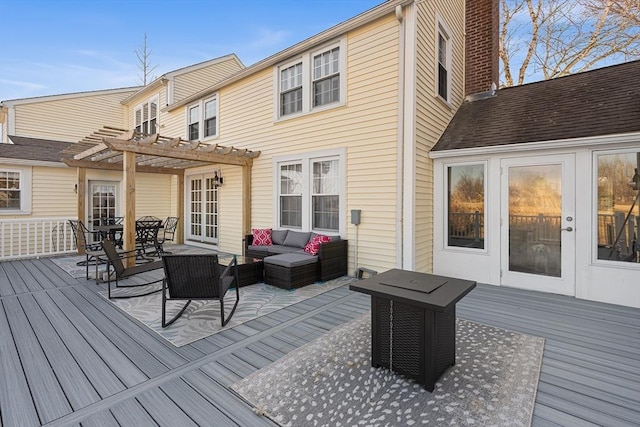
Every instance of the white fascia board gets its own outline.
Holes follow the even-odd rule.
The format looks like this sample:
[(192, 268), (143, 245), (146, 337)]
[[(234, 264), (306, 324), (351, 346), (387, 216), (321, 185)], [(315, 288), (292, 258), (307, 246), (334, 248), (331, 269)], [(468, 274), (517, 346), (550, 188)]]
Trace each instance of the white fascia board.
[(625, 143), (640, 143), (640, 132), (633, 132), (631, 133), (605, 135), (590, 137), (576, 138), (555, 140), (512, 144), (499, 145), (487, 147), (477, 147), (451, 150), (433, 151), (429, 152), (429, 157), (433, 159), (492, 154), (505, 153), (510, 153), (567, 148), (583, 148), (586, 146), (605, 145), (609, 145)]

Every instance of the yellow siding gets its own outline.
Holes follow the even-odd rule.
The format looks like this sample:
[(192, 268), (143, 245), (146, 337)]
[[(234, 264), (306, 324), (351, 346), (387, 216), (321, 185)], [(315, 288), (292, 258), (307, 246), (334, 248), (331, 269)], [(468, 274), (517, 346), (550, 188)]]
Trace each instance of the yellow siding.
[(241, 69), (241, 67), (235, 59), (228, 59), (228, 60), (205, 67), (186, 73), (175, 76), (174, 97), (173, 102), (178, 102), (194, 94), (211, 86)]
[(432, 271), (433, 247), (433, 165), (428, 153), (440, 136), (456, 111), (436, 97), (436, 39), (436, 12), (452, 33), (452, 59), (451, 104), (455, 109), (463, 102), (464, 73), (464, 9), (465, 5), (463, 0), (438, 0), (418, 3), (417, 26), (416, 79), (416, 170), (415, 183), (416, 187), (415, 238), (415, 270), (427, 272)]
[[(398, 123), (398, 43), (399, 29), (397, 20), (391, 15), (349, 33), (346, 39), (347, 97), (345, 106), (309, 114), (296, 118), (274, 122), (273, 69), (259, 72), (220, 91), (220, 137), (218, 143), (262, 151), (261, 156), (254, 160), (252, 172), (252, 227), (274, 227), (273, 202), (273, 157), (336, 148), (346, 148), (346, 238), (350, 239), (349, 271), (353, 271), (353, 255), (355, 227), (349, 224), (350, 209), (362, 209), (362, 223), (359, 227), (358, 265), (380, 270), (396, 267), (396, 180)], [(225, 184), (221, 190), (221, 225), (220, 248), (232, 252), (240, 251), (242, 241), (240, 218), (241, 206), (241, 172), (239, 167), (224, 168)]]
[(25, 104), (15, 106), (15, 135), (72, 142), (76, 142), (95, 131), (104, 125), (122, 127), (126, 125), (126, 109), (119, 103), (125, 98), (131, 95), (134, 91), (107, 94), (83, 95), (54, 100), (45, 100), (41, 102)]

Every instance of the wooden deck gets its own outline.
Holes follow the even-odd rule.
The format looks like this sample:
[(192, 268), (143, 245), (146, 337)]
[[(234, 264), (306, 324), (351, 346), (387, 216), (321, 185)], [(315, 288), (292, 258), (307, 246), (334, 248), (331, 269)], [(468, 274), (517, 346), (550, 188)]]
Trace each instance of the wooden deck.
[[(0, 262), (0, 413), (3, 426), (121, 425), (212, 426), (256, 426), (273, 424), (255, 413), (227, 387), (231, 384), (369, 309), (369, 297), (343, 287), (246, 323), (180, 348), (176, 348), (116, 308), (96, 292), (102, 289), (91, 281), (73, 279), (48, 259)], [(584, 301), (566, 297), (480, 285), (458, 304), (458, 317), (546, 338), (545, 349), (533, 420), (534, 426), (640, 425), (640, 310)]]

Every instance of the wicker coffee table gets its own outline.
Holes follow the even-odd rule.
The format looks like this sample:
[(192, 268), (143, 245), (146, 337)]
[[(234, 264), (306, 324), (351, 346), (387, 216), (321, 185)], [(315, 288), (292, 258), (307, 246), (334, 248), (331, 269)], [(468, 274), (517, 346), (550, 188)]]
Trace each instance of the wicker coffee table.
[(349, 289), (371, 295), (372, 317), (372, 367), (384, 367), (416, 380), (432, 393), (436, 381), (448, 367), (455, 364), (455, 304), (476, 286), (476, 282), (396, 269), (394, 269), (351, 284)]
[[(242, 256), (236, 256), (237, 260), (238, 276), (239, 285), (240, 287), (262, 282), (263, 282), (264, 278), (263, 274), (264, 266), (262, 259), (260, 259)], [(227, 256), (219, 256), (218, 264), (225, 268), (233, 258), (233, 255)]]

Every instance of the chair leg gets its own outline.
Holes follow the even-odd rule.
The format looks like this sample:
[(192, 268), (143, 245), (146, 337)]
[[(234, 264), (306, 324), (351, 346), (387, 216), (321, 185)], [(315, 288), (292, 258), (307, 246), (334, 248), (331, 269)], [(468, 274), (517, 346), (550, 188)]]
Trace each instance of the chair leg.
[(239, 292), (239, 287), (236, 280), (236, 287), (235, 285), (236, 293), (236, 300), (234, 305), (226, 320), (225, 321), (224, 308), (224, 301), (223, 303), (224, 296), (220, 296), (221, 316), (221, 321), (222, 327), (226, 326), (232, 317), (237, 307), (239, 300), (240, 297)]
[(178, 313), (172, 319), (167, 322), (165, 317), (166, 313), (166, 297), (163, 292), (162, 318), (162, 327), (164, 328), (170, 325), (176, 321), (184, 312), (190, 304), (192, 300), (188, 300), (187, 302)]

